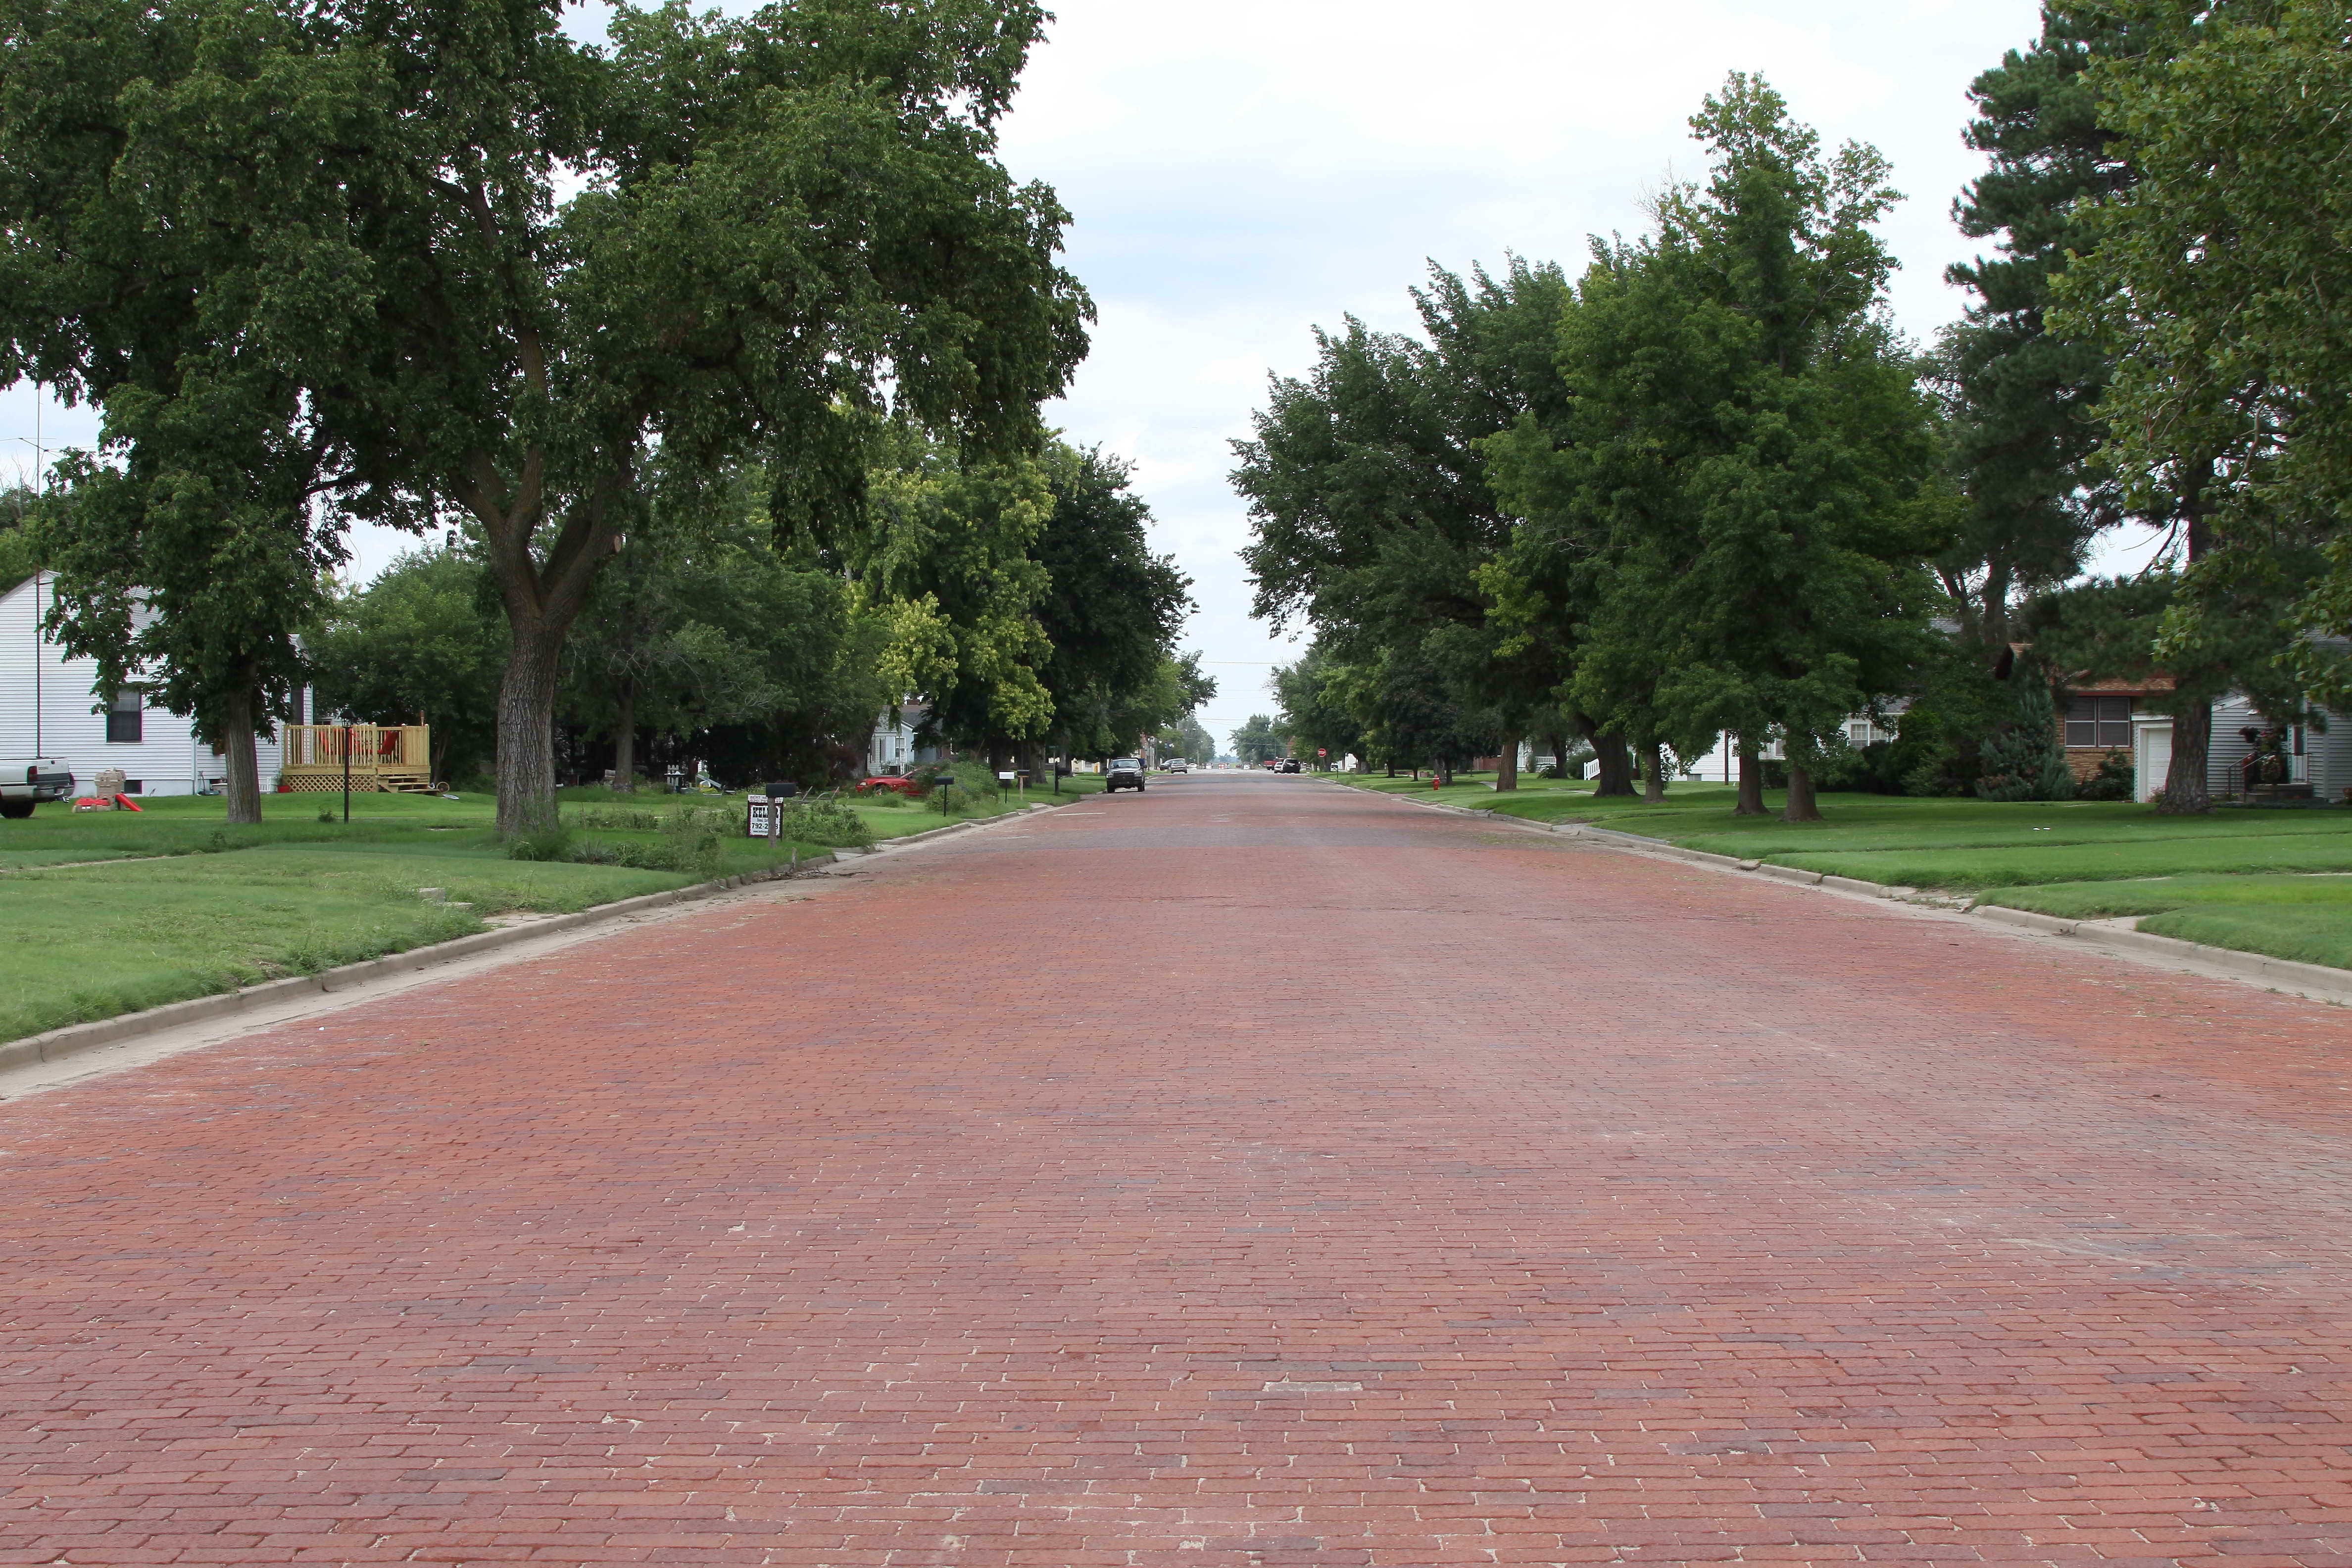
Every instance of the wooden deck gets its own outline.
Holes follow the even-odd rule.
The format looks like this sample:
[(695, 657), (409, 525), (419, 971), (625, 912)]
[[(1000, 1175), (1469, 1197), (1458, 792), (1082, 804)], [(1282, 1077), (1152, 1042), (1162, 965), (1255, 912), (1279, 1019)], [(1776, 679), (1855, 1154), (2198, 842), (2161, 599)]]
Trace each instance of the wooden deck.
[(348, 736), (350, 788), (355, 792), (428, 793), (432, 785), (428, 725), (309, 725), (284, 726), (284, 761), (278, 776), (289, 790), (299, 793), (338, 792), (345, 786), (345, 742)]

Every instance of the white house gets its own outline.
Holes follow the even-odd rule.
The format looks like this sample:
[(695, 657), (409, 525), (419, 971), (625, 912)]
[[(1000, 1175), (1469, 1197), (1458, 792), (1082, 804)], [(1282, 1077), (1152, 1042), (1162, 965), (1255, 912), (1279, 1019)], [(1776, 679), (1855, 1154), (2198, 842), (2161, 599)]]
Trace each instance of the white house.
[(930, 712), (929, 703), (912, 700), (892, 711), (886, 711), (878, 717), (869, 740), (866, 765), (866, 774), (902, 775), (916, 764), (940, 760), (936, 745), (917, 745), (916, 731)]
[[(121, 691), (101, 704), (95, 660), (68, 658), (39, 631), (39, 618), (51, 604), (48, 574), (40, 573), (0, 594), (0, 756), (56, 758), (73, 773), (79, 791), (88, 791), (102, 768), (121, 768), (130, 795), (169, 795), (216, 792), (225, 787), (226, 762), (211, 745), (194, 740), (192, 721), (146, 704), (137, 689)], [(281, 766), (280, 745), (267, 739), (257, 746), (259, 777), (267, 790)]]

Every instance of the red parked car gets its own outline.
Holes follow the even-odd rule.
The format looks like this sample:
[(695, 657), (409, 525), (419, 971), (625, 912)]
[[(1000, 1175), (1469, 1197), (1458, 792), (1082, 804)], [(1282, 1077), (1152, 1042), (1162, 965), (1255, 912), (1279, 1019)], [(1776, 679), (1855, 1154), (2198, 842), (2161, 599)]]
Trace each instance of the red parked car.
[(888, 791), (912, 796), (919, 796), (924, 793), (921, 784), (915, 778), (907, 776), (876, 775), (861, 781), (856, 787), (859, 794), (867, 795)]

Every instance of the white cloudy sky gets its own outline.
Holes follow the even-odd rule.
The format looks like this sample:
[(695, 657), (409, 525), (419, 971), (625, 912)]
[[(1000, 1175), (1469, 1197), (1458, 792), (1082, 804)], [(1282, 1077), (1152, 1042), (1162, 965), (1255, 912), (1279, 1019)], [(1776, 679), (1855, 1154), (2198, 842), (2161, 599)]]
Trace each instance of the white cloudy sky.
[[(1828, 140), (1864, 139), (1888, 154), (1907, 200), (1888, 228), (1903, 267), (1893, 293), (1900, 323), (1922, 339), (1959, 311), (1941, 270), (1975, 248), (1949, 223), (1950, 199), (1981, 164), (1959, 142), (1970, 79), (2036, 32), (2036, 0), (1475, 0), (1441, 6), (1425, 0), (1060, 0), (1050, 42), (1036, 55), (1004, 135), (1004, 160), (1018, 177), (1049, 181), (1074, 215), (1069, 259), (1100, 309), (1093, 353), (1054, 416), (1074, 439), (1129, 456), (1159, 520), (1160, 543), (1193, 576), (1200, 609), (1187, 632), (1222, 686), (1202, 719), (1220, 740), (1251, 712), (1270, 710), (1265, 676), (1298, 649), (1248, 618), (1249, 588), (1237, 557), (1248, 522), (1224, 479), (1270, 374), (1298, 374), (1312, 362), (1311, 328), (1353, 313), (1381, 328), (1412, 324), (1407, 295), (1431, 259), (1454, 270), (1517, 254), (1575, 263), (1590, 233), (1638, 229), (1644, 193), (1702, 167), (1685, 122), (1701, 98), (1734, 68), (1764, 74)], [(30, 466), (34, 404), (25, 386), (0, 393), (0, 471)], [(47, 443), (89, 438), (84, 416), (51, 414)], [(380, 566), (402, 541), (357, 541), (362, 567)]]

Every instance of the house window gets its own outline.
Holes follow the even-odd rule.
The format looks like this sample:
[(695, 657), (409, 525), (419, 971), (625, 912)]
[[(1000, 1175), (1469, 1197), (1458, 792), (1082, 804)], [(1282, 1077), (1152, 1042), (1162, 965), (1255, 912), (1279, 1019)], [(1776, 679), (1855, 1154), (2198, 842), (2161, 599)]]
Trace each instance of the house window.
[(2128, 697), (2079, 696), (2071, 698), (2065, 723), (2065, 745), (2070, 748), (2127, 749), (2131, 744), (2131, 700)]
[(143, 733), (143, 696), (135, 689), (123, 689), (115, 694), (106, 712), (106, 741), (110, 743), (136, 743), (142, 742)]

